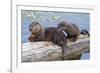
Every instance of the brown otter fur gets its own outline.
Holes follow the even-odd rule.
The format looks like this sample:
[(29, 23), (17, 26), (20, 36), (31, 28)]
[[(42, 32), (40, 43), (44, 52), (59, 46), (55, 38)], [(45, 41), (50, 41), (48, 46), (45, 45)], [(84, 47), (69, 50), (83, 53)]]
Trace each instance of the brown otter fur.
[(54, 44), (62, 47), (62, 52), (63, 58), (66, 54), (67, 50), (67, 42), (66, 37), (62, 31), (57, 31), (59, 30), (55, 27), (49, 27), (45, 29), (45, 39), (46, 41), (50, 41), (54, 43)]
[(32, 22), (29, 27), (29, 32), (30, 30), (31, 34), (28, 39), (30, 42), (39, 41), (50, 41), (54, 43), (54, 44), (62, 47), (62, 52), (63, 56), (65, 56), (67, 48), (67, 41), (65, 36), (62, 31), (58, 31), (56, 27), (50, 27), (43, 29), (39, 23), (37, 22)]
[(29, 30), (31, 33), (31, 34), (28, 39), (30, 42), (38, 41), (43, 40), (43, 35), (44, 37), (43, 32), (44, 30), (41, 25), (37, 22), (32, 22), (29, 26)]
[(79, 31), (81, 30), (78, 28), (79, 27), (75, 25), (75, 24), (63, 21), (59, 23), (57, 29), (58, 27), (58, 30), (62, 31), (62, 30), (66, 32), (67, 36), (67, 40), (68, 39), (72, 41), (76, 41), (78, 36), (81, 34), (85, 34), (84, 35), (88, 34), (89, 35), (88, 31), (86, 30)]

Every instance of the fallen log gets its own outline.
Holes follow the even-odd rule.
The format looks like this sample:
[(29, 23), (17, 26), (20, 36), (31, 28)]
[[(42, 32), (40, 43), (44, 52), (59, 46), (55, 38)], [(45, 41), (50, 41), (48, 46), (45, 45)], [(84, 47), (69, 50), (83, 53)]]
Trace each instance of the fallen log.
[[(53, 61), (62, 60), (62, 48), (60, 46), (54, 45), (52, 42), (44, 41), (39, 42), (41, 41), (37, 42), (29, 42), (22, 44), (22, 62), (31, 62), (46, 61)], [(75, 57), (81, 54), (90, 50), (89, 47), (90, 44), (89, 37), (81, 35), (82, 36), (79, 36), (78, 40), (75, 42), (70, 42), (69, 40), (68, 44), (68, 48), (66, 49), (68, 49), (66, 55), (65, 60), (67, 60)]]

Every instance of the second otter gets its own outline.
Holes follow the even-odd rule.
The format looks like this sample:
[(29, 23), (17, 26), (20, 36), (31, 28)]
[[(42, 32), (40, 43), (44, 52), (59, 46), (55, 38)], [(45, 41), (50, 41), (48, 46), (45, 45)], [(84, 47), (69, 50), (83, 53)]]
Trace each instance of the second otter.
[(62, 30), (66, 32), (67, 36), (66, 40), (67, 39), (68, 39), (72, 41), (76, 41), (78, 36), (81, 34), (87, 35), (86, 34), (89, 36), (90, 36), (89, 32), (87, 30), (83, 30), (79, 31), (81, 30), (78, 28), (79, 27), (74, 24), (69, 22), (67, 22), (63, 21), (59, 23), (57, 28), (59, 28), (57, 29), (61, 31)]

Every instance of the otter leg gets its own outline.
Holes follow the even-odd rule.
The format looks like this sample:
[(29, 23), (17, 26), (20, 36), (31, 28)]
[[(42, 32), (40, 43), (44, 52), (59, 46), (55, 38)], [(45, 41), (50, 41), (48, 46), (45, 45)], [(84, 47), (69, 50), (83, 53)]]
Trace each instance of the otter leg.
[(31, 36), (28, 37), (29, 42), (34, 42), (35, 38)]
[(71, 42), (76, 42), (77, 38), (77, 36), (73, 35), (75, 36), (68, 36), (68, 38), (70, 41)]
[(62, 60), (63, 60), (67, 59), (65, 58), (67, 53), (67, 40), (63, 43), (62, 48)]
[(76, 42), (77, 38), (77, 36), (73, 36), (72, 39), (73, 42)]
[(64, 60), (67, 52), (67, 40), (65, 35), (60, 31), (58, 32), (56, 32), (53, 36), (53, 43), (57, 45), (62, 47), (62, 60)]

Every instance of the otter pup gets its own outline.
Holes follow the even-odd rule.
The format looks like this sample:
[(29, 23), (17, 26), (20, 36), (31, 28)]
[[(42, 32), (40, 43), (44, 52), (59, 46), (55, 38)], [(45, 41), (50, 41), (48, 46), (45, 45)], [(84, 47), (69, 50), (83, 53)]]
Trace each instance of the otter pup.
[(78, 36), (81, 34), (87, 35), (86, 34), (89, 36), (90, 36), (89, 32), (86, 30), (84, 30), (80, 31), (78, 27), (79, 26), (74, 25), (76, 24), (66, 22), (64, 21), (63, 21), (59, 23), (57, 27), (59, 30), (64, 30), (67, 34), (67, 38), (70, 40), (75, 42), (76, 41)]

